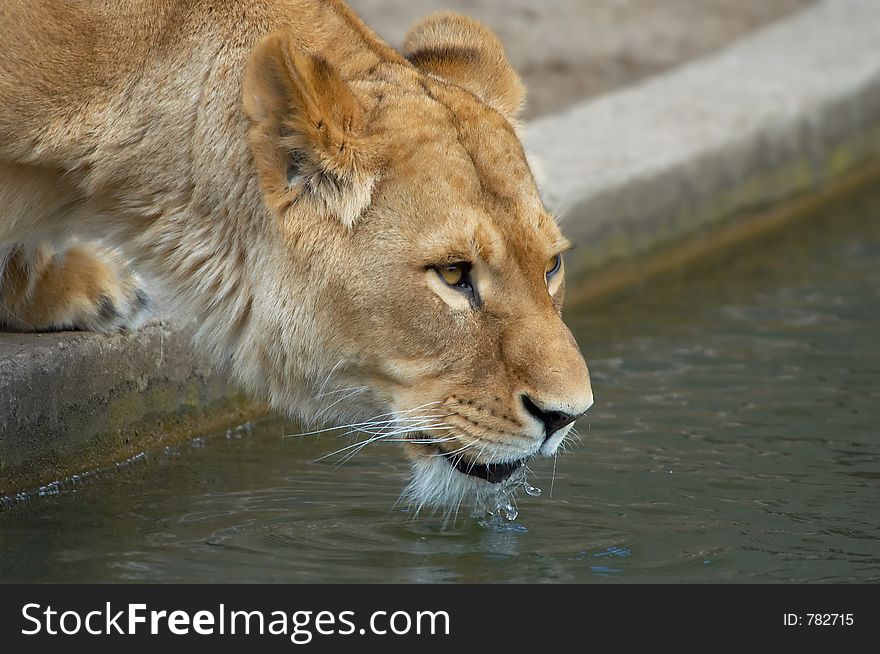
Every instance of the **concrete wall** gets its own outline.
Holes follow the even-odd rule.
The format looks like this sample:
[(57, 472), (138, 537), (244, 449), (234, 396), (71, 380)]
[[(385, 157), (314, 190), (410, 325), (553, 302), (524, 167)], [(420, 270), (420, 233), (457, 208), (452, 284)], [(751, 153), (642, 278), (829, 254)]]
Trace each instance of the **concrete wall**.
[(86, 333), (2, 334), (0, 338), (0, 494), (9, 494), (94, 469), (137, 455), (146, 448), (246, 420), (266, 410), (263, 406), (241, 395), (190, 348), (191, 327), (156, 320), (136, 332), (109, 336)]
[(874, 167), (880, 159), (880, 3), (875, 0), (830, 0), (761, 31), (716, 54), (620, 92), (608, 95), (529, 125), (528, 148), (536, 160), (546, 202), (558, 211), (569, 236), (579, 247), (566, 264), (581, 298), (613, 286), (613, 277), (632, 280), (632, 262), (654, 265), (648, 256), (710, 236), (697, 254), (711, 247), (711, 233), (729, 232), (721, 228), (747, 217), (758, 230), (763, 222), (781, 222), (771, 211), (799, 196), (825, 193)]

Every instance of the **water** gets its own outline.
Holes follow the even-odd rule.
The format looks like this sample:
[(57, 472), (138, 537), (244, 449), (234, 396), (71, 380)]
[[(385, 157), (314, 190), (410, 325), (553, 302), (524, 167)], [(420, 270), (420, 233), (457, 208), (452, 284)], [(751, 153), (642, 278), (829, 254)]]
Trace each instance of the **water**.
[(341, 468), (317, 458), (342, 445), (332, 438), (280, 439), (297, 427), (275, 420), (147, 455), (114, 472), (65, 483), (40, 496), (0, 509), (0, 581), (526, 582), (813, 581), (880, 581), (880, 239), (880, 193), (834, 207), (772, 239), (743, 248), (708, 266), (650, 284), (614, 301), (568, 312), (567, 318), (589, 357), (597, 400), (587, 419), (578, 424), (583, 444), (561, 457), (536, 464), (528, 482), (544, 491), (519, 492), (516, 505), (487, 521), (461, 517), (444, 531), (441, 517), (414, 517), (393, 505), (408, 478), (402, 457), (393, 446), (371, 446)]

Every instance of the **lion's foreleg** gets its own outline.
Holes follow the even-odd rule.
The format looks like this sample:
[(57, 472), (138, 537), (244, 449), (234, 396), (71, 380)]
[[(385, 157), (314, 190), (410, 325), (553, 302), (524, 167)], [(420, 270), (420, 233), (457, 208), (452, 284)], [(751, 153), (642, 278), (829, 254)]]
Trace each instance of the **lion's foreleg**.
[(149, 299), (136, 275), (129, 271), (124, 261), (112, 251), (90, 244), (77, 244), (65, 249), (56, 249), (44, 243), (36, 246), (6, 245), (0, 255), (0, 323), (3, 327), (23, 331), (66, 329), (80, 329), (103, 332), (109, 332), (137, 326), (148, 313)]

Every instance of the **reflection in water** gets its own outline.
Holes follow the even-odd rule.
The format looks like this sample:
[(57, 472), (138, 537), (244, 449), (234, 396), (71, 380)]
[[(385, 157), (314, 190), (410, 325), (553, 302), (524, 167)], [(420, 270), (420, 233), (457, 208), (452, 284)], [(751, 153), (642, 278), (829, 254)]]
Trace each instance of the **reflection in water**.
[(283, 440), (291, 426), (274, 421), (155, 453), (111, 473), (63, 485), (58, 492), (0, 509), (0, 579), (7, 581), (377, 581), (385, 582), (604, 581), (880, 581), (880, 529), (877, 518), (880, 471), (880, 350), (875, 342), (880, 326), (880, 197), (840, 205), (774, 239), (733, 252), (706, 268), (651, 283), (621, 298), (568, 312), (567, 318), (590, 362), (597, 402), (579, 426), (581, 446), (553, 460), (533, 464), (530, 483), (545, 489), (539, 498), (520, 492), (516, 520), (459, 518), (443, 530), (443, 515), (414, 517), (394, 504), (408, 478), (401, 454), (393, 447), (371, 446), (340, 468), (318, 458), (341, 445), (332, 437)]

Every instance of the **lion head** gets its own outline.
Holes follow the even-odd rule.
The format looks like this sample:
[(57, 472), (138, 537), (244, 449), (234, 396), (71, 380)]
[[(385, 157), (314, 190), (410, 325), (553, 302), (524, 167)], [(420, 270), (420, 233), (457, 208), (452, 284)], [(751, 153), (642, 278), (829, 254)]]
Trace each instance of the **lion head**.
[(276, 406), (295, 410), (304, 421), (347, 425), (365, 435), (355, 446), (372, 441), (400, 442), (415, 471), (409, 494), (417, 505), (457, 504), (466, 493), (480, 493), (511, 477), (533, 456), (552, 456), (593, 400), (588, 371), (575, 340), (561, 318), (565, 283), (563, 256), (570, 244), (542, 204), (518, 135), (516, 119), (525, 93), (497, 38), (478, 22), (446, 13), (427, 18), (413, 28), (400, 55), (364, 29), (355, 41), (306, 43), (289, 29), (260, 40), (250, 58), (244, 81), (244, 107), (250, 122), (249, 141), (265, 202), (275, 219), (280, 245), (276, 254), (266, 256), (265, 292), (256, 296), (254, 312), (263, 298), (261, 331), (271, 344), (252, 356), (251, 366), (270, 373), (269, 392)]

